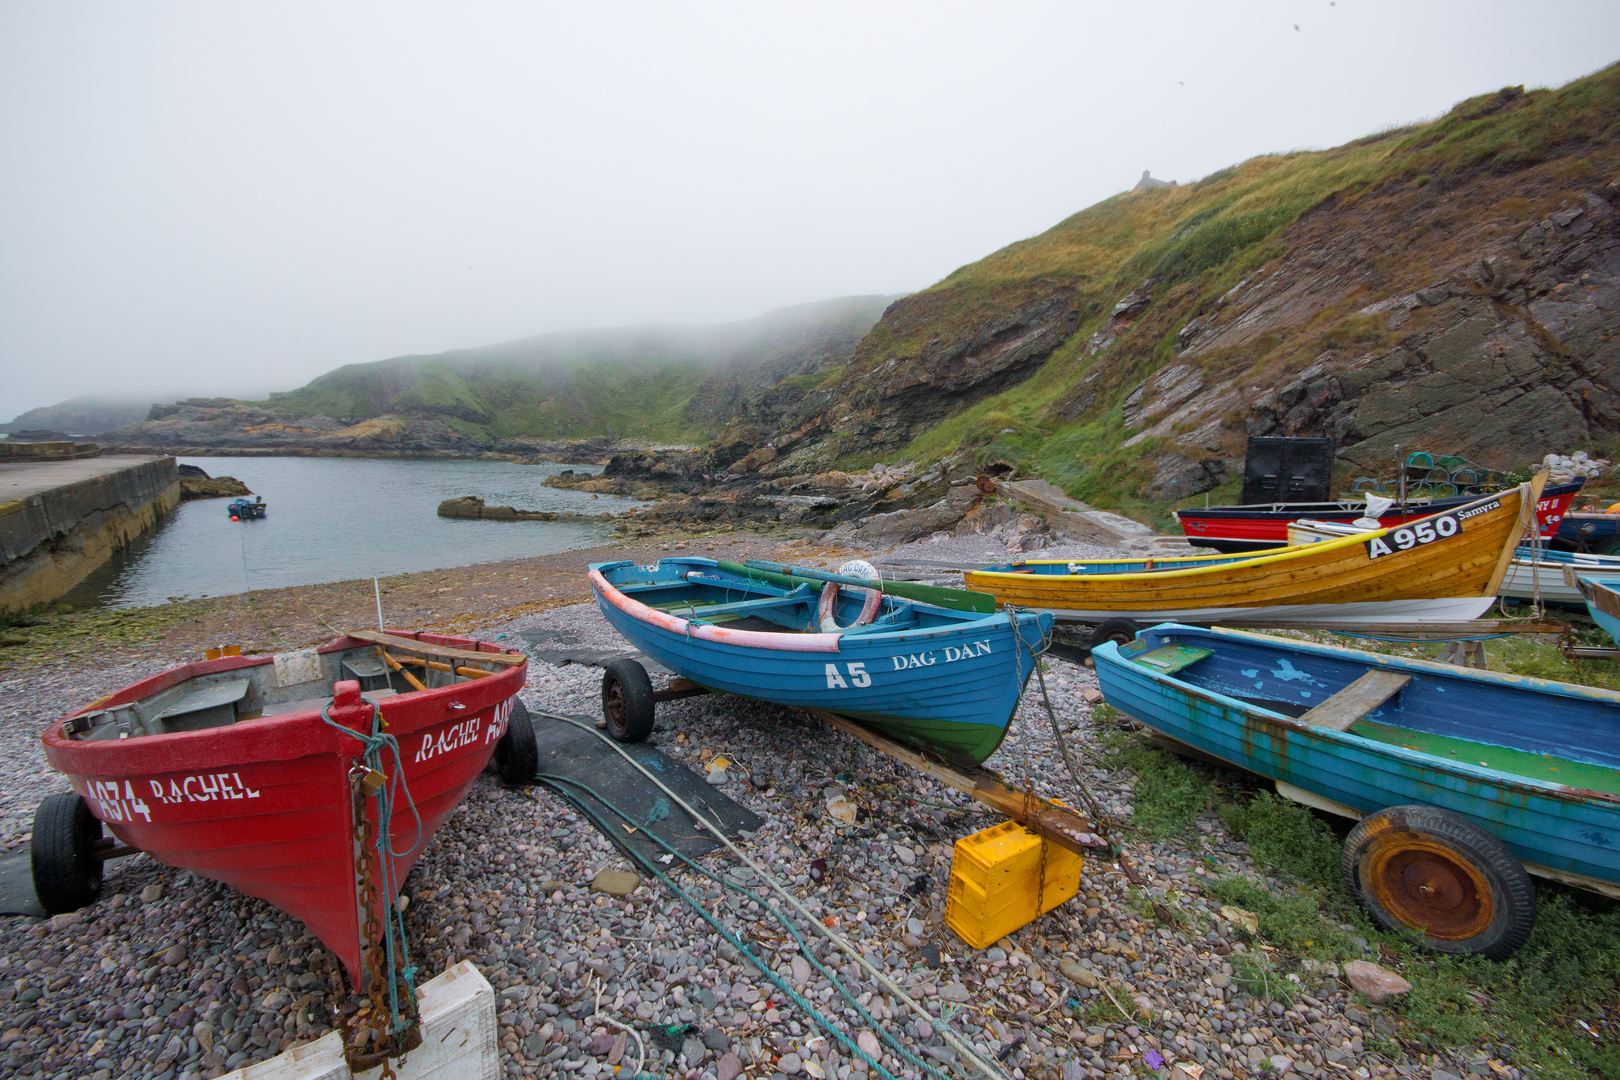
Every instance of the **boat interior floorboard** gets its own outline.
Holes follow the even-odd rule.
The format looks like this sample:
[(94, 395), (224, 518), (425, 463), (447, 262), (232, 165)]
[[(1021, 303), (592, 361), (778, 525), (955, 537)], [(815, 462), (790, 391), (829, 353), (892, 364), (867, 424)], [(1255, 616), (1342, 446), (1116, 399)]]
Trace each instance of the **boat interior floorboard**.
[(1566, 759), (1363, 720), (1352, 725), (1349, 730), (1351, 734), (1447, 759), (1552, 783), (1620, 796), (1620, 769)]

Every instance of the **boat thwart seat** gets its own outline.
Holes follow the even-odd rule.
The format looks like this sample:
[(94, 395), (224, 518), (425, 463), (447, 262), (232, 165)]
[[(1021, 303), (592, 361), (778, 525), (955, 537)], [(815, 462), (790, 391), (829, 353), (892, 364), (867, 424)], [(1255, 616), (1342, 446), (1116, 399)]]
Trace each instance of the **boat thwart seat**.
[(1347, 731), (1352, 725), (1383, 705), (1411, 681), (1410, 674), (1376, 669), (1368, 672), (1299, 717), (1302, 723), (1338, 731)]

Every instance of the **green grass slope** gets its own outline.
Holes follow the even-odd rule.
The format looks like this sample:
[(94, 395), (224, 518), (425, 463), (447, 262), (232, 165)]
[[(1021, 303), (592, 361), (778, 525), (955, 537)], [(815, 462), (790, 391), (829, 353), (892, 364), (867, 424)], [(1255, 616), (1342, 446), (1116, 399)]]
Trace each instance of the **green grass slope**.
[[(1067, 285), (1078, 295), (1079, 326), (1032, 377), (969, 407), (910, 442), (903, 456), (926, 462), (965, 446), (982, 462), (1001, 461), (1044, 475), (1078, 497), (1164, 520), (1165, 505), (1149, 505), (1144, 488), (1153, 467), (1153, 444), (1120, 450), (1129, 432), (1120, 407), (1131, 390), (1174, 356), (1177, 331), (1258, 268), (1280, 266), (1302, 244), (1319, 241), (1302, 221), (1313, 211), (1344, 216), (1356, 213), (1358, 201), (1378, 196), (1357, 221), (1378, 253), (1369, 260), (1392, 291), (1424, 285), (1462, 249), (1461, 226), (1523, 229), (1572, 192), (1600, 188), (1620, 166), (1620, 65), (1553, 90), (1506, 90), (1462, 102), (1437, 121), (1374, 135), (1334, 149), (1257, 157), (1183, 186), (1121, 194), (1080, 212), (1051, 229), (963, 267), (907, 303), (927, 305), (928, 317), (897, 324), (884, 319), (864, 341), (843, 379), (850, 391), (892, 359), (915, 355), (928, 340), (966, 335), (1031, 296)], [(1237, 355), (1219, 355), (1206, 363), (1248, 369), (1258, 380), (1299, 366), (1325, 346), (1374, 346), (1384, 337), (1376, 320), (1354, 314), (1370, 298), (1347, 294), (1343, 304), (1306, 325), (1264, 336)], [(1416, 236), (1401, 207), (1446, 189), (1494, 184), (1511, 197), (1520, 182), (1529, 197), (1493, 198), (1488, 219)], [(1152, 307), (1114, 342), (1096, 350), (1093, 335), (1108, 326), (1114, 304), (1149, 277), (1157, 279)]]

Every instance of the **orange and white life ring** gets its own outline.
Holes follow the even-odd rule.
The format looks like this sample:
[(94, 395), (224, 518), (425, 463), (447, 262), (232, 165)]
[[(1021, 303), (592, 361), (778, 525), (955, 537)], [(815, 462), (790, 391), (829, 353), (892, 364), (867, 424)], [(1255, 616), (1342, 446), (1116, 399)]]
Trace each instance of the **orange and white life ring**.
[(835, 582), (826, 582), (822, 588), (817, 610), (818, 627), (822, 633), (838, 633), (848, 629), (869, 624), (875, 616), (882, 602), (883, 594), (879, 588), (874, 587), (866, 590), (867, 595), (861, 611), (856, 620), (848, 627), (840, 626), (835, 615), (841, 585)]

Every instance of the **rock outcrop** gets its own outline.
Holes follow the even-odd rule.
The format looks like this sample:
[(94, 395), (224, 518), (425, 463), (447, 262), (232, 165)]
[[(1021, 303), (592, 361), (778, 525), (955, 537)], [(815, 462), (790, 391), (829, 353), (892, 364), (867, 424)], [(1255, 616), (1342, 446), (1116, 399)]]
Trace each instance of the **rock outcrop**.
[(449, 518), (518, 521), (599, 520), (606, 515), (590, 515), (562, 512), (520, 510), (510, 506), (487, 506), (482, 498), (474, 496), (464, 496), (442, 501), (437, 508), (437, 516)]
[(211, 477), (207, 472), (196, 466), (180, 463), (177, 467), (180, 484), (180, 496), (182, 500), (222, 497), (239, 497), (253, 494), (251, 490), (238, 479), (228, 476)]

